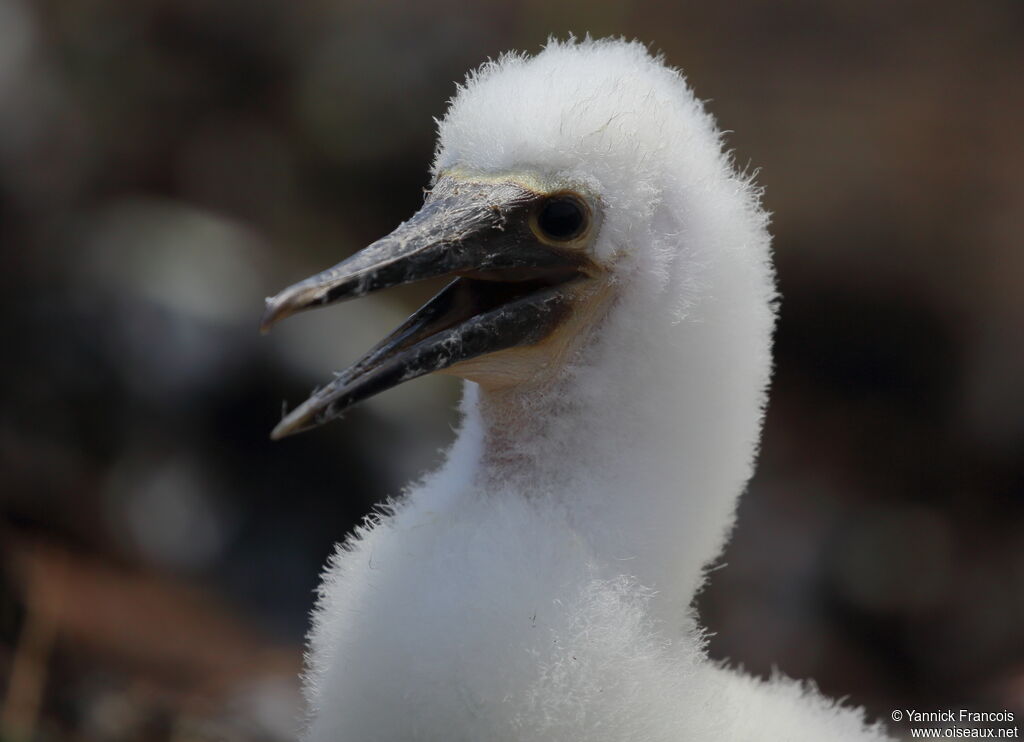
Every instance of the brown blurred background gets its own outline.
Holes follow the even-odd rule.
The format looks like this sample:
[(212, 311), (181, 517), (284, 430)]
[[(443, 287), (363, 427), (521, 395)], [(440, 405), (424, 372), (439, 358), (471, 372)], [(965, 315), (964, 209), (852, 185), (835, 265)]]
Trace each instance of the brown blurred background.
[(535, 51), (550, 33), (619, 34), (647, 41), (683, 70), (719, 119), (740, 164), (759, 167), (774, 230), (783, 300), (776, 376), (759, 471), (743, 503), (735, 538), (700, 602), (714, 653), (756, 672), (806, 677), (885, 718), (894, 707), (1024, 710), (1024, 249), (1024, 1), (866, 3), (855, 0), (709, 3), (484, 1), (356, 4), (342, 0), (0, 0), (0, 294), (3, 298), (0, 379), (0, 738), (7, 740), (285, 740), (296, 726), (301, 642), (319, 570), (331, 547), (374, 503), (435, 462), (450, 437), (457, 382), (428, 377), (387, 393), (323, 430), (274, 445), (266, 439), (284, 399), (293, 404), (372, 344), (436, 287), (401, 290), (287, 323), (265, 338), (255, 331), (264, 296), (349, 254), (392, 228), (420, 204), (433, 144), (433, 123), (466, 70), (509, 47)]

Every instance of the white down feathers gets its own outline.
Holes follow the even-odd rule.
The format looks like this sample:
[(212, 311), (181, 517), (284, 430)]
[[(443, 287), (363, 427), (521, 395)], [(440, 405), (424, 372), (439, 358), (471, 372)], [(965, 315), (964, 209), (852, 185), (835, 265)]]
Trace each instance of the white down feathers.
[(426, 740), (441, 742), (524, 741), (882, 740), (882, 730), (865, 728), (858, 712), (836, 707), (810, 689), (787, 681), (759, 682), (709, 663), (690, 603), (731, 528), (735, 504), (752, 471), (769, 376), (775, 293), (766, 222), (755, 187), (730, 164), (713, 121), (678, 74), (634, 42), (552, 42), (536, 57), (510, 55), (485, 65), (460, 88), (441, 124), (434, 172), (466, 170), (489, 174), (528, 173), (543, 181), (586, 189), (600, 200), (604, 215), (594, 255), (614, 272), (617, 299), (549, 391), (524, 395), (515, 403), (533, 414), (512, 442), (516, 455), (491, 464), (483, 454), (484, 426), (502, 422), (481, 414), (478, 389), (467, 383), (463, 424), (445, 464), (349, 538), (326, 569), (310, 640), (306, 691), (311, 713), (306, 739), (315, 742)]

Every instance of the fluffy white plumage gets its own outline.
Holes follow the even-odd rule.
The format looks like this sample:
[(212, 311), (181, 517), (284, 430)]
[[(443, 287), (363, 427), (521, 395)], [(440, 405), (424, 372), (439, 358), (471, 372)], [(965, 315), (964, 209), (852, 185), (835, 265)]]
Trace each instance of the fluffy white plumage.
[(333, 558), (325, 575), (310, 641), (306, 691), (311, 711), (307, 737), (311, 742), (389, 740), (651, 740), (882, 740), (884, 732), (864, 725), (860, 712), (839, 707), (792, 680), (753, 680), (708, 661), (691, 605), (709, 561), (717, 557), (732, 525), (736, 501), (752, 471), (769, 377), (775, 294), (765, 216), (750, 180), (734, 171), (714, 123), (679, 75), (634, 42), (551, 42), (537, 57), (510, 55), (479, 69), (458, 92), (441, 124), (434, 174), (459, 168), (494, 174), (529, 173), (545, 182), (584, 184), (604, 205), (604, 220), (593, 251), (614, 272), (616, 300), (550, 387), (489, 397), (467, 383), (462, 427), (444, 465), (352, 536)]

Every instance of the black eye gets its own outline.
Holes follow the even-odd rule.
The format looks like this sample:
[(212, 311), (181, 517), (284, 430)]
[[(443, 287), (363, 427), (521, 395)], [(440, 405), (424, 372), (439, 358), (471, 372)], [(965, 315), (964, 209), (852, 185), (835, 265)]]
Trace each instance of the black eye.
[(575, 197), (562, 195), (549, 198), (542, 206), (537, 216), (537, 225), (544, 235), (552, 239), (560, 241), (567, 241), (576, 237), (586, 229), (587, 215), (584, 205)]

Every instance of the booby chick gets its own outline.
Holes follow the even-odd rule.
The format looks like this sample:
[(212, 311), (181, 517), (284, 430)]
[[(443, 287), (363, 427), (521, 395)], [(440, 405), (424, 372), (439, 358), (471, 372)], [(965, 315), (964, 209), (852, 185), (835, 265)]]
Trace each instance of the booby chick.
[(795, 681), (751, 679), (710, 661), (691, 605), (709, 564), (721, 551), (754, 461), (770, 372), (775, 293), (765, 213), (750, 179), (735, 170), (713, 121), (679, 75), (636, 43), (588, 40), (550, 43), (534, 58), (511, 53), (471, 74), (440, 123), (432, 186), (422, 209), (390, 234), (344, 262), (269, 299), (263, 328), (292, 313), (417, 280), (447, 275), (455, 280), (376, 347), (284, 419), (273, 433), (277, 438), (327, 421), (362, 399), (425, 373), (441, 372), (466, 378), (461, 429), (444, 465), (362, 526), (339, 548), (326, 570), (310, 636), (305, 691), (311, 713), (305, 738), (311, 742), (428, 741), (883, 740), (884, 731)]

